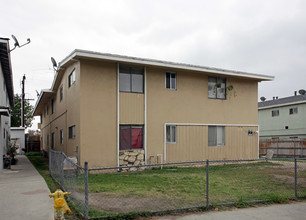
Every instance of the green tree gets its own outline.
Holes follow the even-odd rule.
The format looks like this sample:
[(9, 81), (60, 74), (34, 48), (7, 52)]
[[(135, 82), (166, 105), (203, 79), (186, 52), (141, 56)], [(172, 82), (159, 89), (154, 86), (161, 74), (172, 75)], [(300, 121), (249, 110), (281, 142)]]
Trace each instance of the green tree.
[[(21, 126), (21, 95), (16, 94), (14, 97), (14, 106), (12, 107), (11, 120), (11, 127), (17, 127)], [(31, 127), (33, 118), (32, 114), (34, 107), (30, 104), (28, 100), (25, 100), (25, 107), (24, 111), (25, 119), (25, 128)]]

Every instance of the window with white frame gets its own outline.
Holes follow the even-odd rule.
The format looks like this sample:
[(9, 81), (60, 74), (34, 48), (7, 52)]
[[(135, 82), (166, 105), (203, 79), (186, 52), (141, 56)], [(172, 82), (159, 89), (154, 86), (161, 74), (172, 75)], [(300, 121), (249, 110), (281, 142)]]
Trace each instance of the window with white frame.
[(272, 113), (272, 117), (278, 117), (279, 115), (279, 110), (273, 110)]
[(168, 89), (176, 90), (176, 73), (172, 72), (166, 72), (165, 85), (167, 90)]
[(217, 77), (213, 77), (209, 76), (208, 79), (208, 98), (215, 99), (226, 99), (226, 79), (224, 78)]
[(176, 143), (177, 141), (177, 126), (175, 125), (167, 125), (166, 128), (166, 142), (169, 143)]
[(120, 144), (120, 150), (142, 149), (143, 149), (143, 125), (120, 125), (120, 134), (119, 132), (120, 138), (119, 142)]
[(60, 136), (59, 134), (60, 138), (60, 145), (63, 145), (64, 138), (63, 133), (64, 135), (63, 130), (62, 128), (60, 131)]
[(76, 81), (75, 70), (74, 68), (73, 71), (69, 74), (68, 79), (68, 87), (69, 87)]
[(298, 109), (296, 106), (295, 108), (291, 108), (289, 109), (289, 113), (290, 115), (294, 114), (298, 114)]
[(131, 67), (120, 65), (119, 68), (119, 91), (122, 92), (139, 93), (143, 93), (144, 91), (144, 68), (142, 67)]
[(225, 146), (225, 127), (223, 126), (208, 126), (208, 146)]
[(68, 131), (69, 135), (69, 139), (74, 139), (76, 136), (75, 125), (69, 127), (69, 133)]

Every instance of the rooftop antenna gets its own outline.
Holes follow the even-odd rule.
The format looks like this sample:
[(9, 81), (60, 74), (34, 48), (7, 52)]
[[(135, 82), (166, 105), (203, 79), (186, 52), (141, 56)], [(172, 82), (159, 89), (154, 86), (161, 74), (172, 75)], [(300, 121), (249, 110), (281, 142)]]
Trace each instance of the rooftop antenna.
[(301, 95), (305, 95), (306, 91), (304, 89), (300, 89), (302, 90), (299, 90), (299, 94)]
[(261, 97), (260, 99), (263, 103), (266, 99), (265, 97)]
[(38, 91), (36, 90), (35, 89), (37, 96), (38, 98), (40, 95)]
[(15, 47), (19, 47), (19, 48), (24, 46), (30, 43), (31, 42), (30, 38), (28, 38), (26, 43), (21, 45), (19, 43), (17, 39), (14, 35), (11, 35), (15, 43), (14, 44), (14, 48), (10, 50), (10, 52), (14, 50), (15, 49), (17, 48)]
[(57, 64), (57, 63), (53, 57), (51, 57), (51, 59), (53, 66), (54, 71), (57, 72), (58, 70), (58, 68), (56, 67), (58, 67)]

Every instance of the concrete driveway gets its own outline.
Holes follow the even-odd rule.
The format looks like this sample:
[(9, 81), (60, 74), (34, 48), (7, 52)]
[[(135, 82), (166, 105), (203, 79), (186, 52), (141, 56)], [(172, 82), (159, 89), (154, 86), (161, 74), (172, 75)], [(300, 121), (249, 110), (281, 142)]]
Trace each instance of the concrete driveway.
[(167, 216), (158, 219), (163, 220), (171, 220), (175, 219), (180, 220), (203, 220), (207, 219), (211, 220), (235, 220), (239, 219), (248, 220), (288, 220), (292, 219), (297, 220), (306, 220), (306, 202), (297, 202), (299, 203), (277, 205), (273, 205), (253, 208), (242, 208), (230, 211), (213, 211), (200, 214), (196, 214), (181, 216)]
[(0, 174), (0, 219), (21, 220), (19, 219), (28, 220), (49, 220), (54, 219), (53, 212), (53, 199), (50, 199), (48, 195), (50, 192), (44, 180), (29, 161), (26, 156), (22, 155), (17, 156), (18, 161), (17, 165), (11, 166), (11, 169), (4, 169)]

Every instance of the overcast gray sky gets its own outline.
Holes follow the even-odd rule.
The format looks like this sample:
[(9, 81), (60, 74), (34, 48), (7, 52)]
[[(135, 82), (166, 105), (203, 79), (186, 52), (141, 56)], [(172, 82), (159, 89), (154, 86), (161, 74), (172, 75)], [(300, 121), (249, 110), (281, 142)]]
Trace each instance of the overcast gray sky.
[[(26, 98), (36, 99), (32, 102), (33, 106), (37, 99), (35, 90), (50, 89), (54, 74), (50, 57), (54, 57), (59, 62), (75, 49), (79, 49), (179, 62), (276, 76), (273, 82), (263, 82), (259, 84), (259, 97), (264, 96), (270, 100), (273, 96), (284, 97), (293, 95), (294, 91), (301, 89), (306, 89), (306, 0), (213, 0), (209, 1), (201, 0), (108, 0), (1, 0), (0, 12), (1, 23), (0, 36), (10, 38), (13, 33), (18, 39), (20, 44), (25, 43), (27, 38), (31, 38), (31, 43), (24, 47), (14, 50), (11, 54), (13, 69), (15, 93), (21, 93), (20, 83), (23, 74), (26, 74)], [(13, 47), (13, 39), (10, 46)]]

